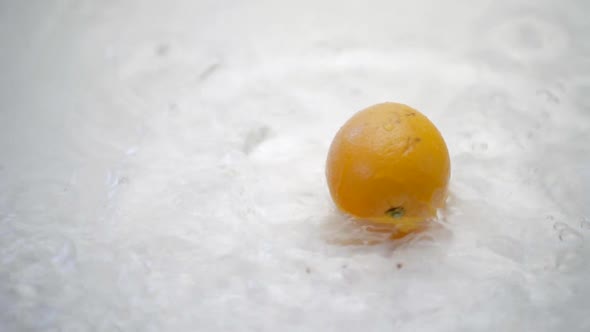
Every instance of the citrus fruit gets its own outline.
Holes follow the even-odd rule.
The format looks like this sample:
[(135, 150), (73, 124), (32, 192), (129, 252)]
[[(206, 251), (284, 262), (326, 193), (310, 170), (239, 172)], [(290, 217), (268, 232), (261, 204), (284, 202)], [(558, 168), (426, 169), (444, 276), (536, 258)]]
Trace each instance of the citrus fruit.
[(394, 225), (398, 232), (405, 233), (410, 232), (420, 227), (423, 221), (436, 216), (436, 211), (444, 206), (450, 173), (450, 164), (448, 151), (442, 135), (428, 118), (416, 110), (406, 105), (389, 102), (375, 105), (358, 112), (341, 127), (332, 141), (327, 159), (326, 174), (330, 193), (337, 207), (348, 214), (361, 220), (375, 223)]

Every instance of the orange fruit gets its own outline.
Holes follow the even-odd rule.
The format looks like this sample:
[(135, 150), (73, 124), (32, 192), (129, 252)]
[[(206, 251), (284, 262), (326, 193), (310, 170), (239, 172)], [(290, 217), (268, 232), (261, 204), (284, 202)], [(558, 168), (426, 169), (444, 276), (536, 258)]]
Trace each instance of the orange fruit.
[(341, 127), (332, 142), (327, 159), (326, 174), (330, 193), (338, 208), (356, 218), (374, 223), (394, 225), (398, 232), (406, 233), (420, 228), (423, 221), (436, 216), (436, 211), (444, 206), (450, 174), (450, 162), (447, 147), (441, 134), (428, 118), (416, 110), (406, 105), (388, 102), (375, 105), (358, 112)]

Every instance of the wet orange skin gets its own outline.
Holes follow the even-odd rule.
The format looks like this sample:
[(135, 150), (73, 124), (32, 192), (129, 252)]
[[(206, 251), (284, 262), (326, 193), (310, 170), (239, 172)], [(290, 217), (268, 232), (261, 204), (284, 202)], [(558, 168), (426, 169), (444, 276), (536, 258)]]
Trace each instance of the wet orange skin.
[(444, 206), (450, 174), (450, 164), (448, 150), (440, 133), (430, 120), (416, 110), (406, 105), (395, 103), (382, 103), (367, 108), (357, 113), (343, 125), (334, 138), (329, 151), (326, 167), (327, 181), (332, 198), (339, 209), (359, 219), (375, 223), (393, 225), (402, 234), (418, 229), (424, 220), (436, 216), (436, 211)]

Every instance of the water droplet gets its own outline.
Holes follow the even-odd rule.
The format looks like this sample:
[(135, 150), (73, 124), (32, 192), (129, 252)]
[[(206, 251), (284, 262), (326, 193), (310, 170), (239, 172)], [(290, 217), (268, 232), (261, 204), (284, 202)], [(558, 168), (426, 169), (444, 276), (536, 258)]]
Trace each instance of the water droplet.
[(585, 230), (590, 230), (590, 219), (588, 218), (583, 218), (580, 223), (580, 227)]

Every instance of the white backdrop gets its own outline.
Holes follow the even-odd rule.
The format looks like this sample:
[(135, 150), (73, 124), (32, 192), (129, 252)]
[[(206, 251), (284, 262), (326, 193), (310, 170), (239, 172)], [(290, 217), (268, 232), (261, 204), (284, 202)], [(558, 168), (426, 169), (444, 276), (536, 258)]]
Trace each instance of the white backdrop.
[[(590, 146), (590, 1), (423, 1), (139, 1), (4, 0), (0, 5), (0, 331), (590, 331)], [(374, 245), (348, 244), (376, 237), (353, 225), (334, 209), (325, 184), (324, 164), (330, 141), (341, 124), (357, 110), (382, 101), (404, 102), (422, 111), (439, 127), (449, 147), (453, 167), (448, 207), (427, 233)]]

